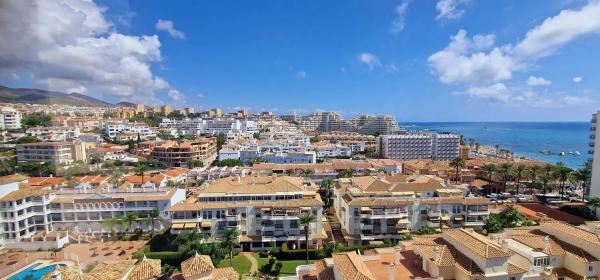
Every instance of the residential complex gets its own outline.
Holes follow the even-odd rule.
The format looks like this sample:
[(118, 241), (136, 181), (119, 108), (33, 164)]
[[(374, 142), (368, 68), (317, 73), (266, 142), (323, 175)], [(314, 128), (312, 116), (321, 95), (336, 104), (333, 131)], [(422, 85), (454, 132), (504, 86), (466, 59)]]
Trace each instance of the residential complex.
[(589, 189), (590, 195), (596, 196), (600, 196), (600, 133), (600, 129), (598, 129), (598, 113), (596, 113), (592, 116), (590, 132), (590, 140), (589, 144), (590, 148), (589, 153), (591, 156), (591, 168), (592, 172), (591, 177), (591, 184)]
[(336, 131), (359, 132), (365, 134), (393, 134), (401, 131), (398, 124), (394, 117), (387, 115), (380, 115), (376, 116), (366, 115), (359, 115), (349, 120), (344, 120), (340, 114), (335, 112), (317, 112), (305, 116), (299, 117), (292, 115), (284, 116), (284, 119), (297, 122), (300, 129), (308, 131), (318, 131), (325, 132)]
[(16, 146), (17, 160), (20, 162), (41, 162), (56, 165), (69, 165), (76, 161), (86, 161), (86, 151), (84, 145), (81, 143), (67, 142), (35, 142), (33, 143), (19, 144)]
[(117, 141), (134, 140), (140, 139), (144, 140), (155, 137), (156, 135), (155, 131), (147, 125), (134, 122), (118, 121), (106, 121), (102, 123), (102, 134), (107, 137), (111, 139), (116, 139)]
[(306, 212), (314, 215), (315, 221), (310, 224), (309, 231), (310, 237), (308, 246), (318, 248), (322, 246), (322, 241), (327, 237), (321, 224), (323, 203), (312, 184), (305, 183), (300, 177), (279, 176), (243, 177), (221, 179), (214, 182), (197, 194), (193, 199), (173, 205), (168, 211), (171, 213), (172, 221), (171, 233), (177, 234), (181, 232), (200, 230), (213, 238), (218, 238), (225, 228), (236, 228), (240, 233), (240, 241), (244, 250), (261, 250), (271, 248), (274, 244), (279, 247), (285, 242), (289, 248), (298, 248), (305, 246), (304, 237), (304, 226), (300, 224), (299, 218), (302, 213)]
[(216, 138), (203, 138), (191, 141), (167, 141), (154, 147), (151, 153), (151, 157), (158, 160), (171, 167), (179, 167), (186, 166), (190, 160), (201, 160), (205, 166), (210, 165), (217, 157)]
[(469, 227), (481, 229), (489, 215), (489, 199), (480, 197), (464, 197), (463, 190), (446, 186), (442, 180), (433, 176), (415, 175), (411, 176), (401, 175), (383, 176), (366, 176), (340, 179), (334, 190), (335, 197), (334, 204), (341, 227), (347, 241), (354, 244), (367, 244), (373, 240), (398, 239), (423, 225), (435, 228), (460, 227)]
[(459, 156), (460, 139), (459, 135), (447, 133), (408, 133), (396, 135), (381, 135), (379, 139), (379, 147), (380, 155), (385, 158), (400, 160), (427, 159), (444, 160), (451, 160)]

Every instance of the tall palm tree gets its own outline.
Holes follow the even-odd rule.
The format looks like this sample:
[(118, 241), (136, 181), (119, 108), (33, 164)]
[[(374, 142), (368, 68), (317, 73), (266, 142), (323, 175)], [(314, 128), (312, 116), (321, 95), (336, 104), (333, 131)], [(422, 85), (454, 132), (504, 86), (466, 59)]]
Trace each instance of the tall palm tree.
[(457, 157), (455, 158), (449, 162), (449, 166), (455, 168), (456, 180), (457, 182), (461, 182), (460, 170), (466, 167), (466, 163), (464, 159), (461, 157)]
[(111, 170), (110, 175), (111, 173), (111, 177), (110, 181), (117, 187), (121, 185), (122, 184), (123, 174), (119, 169), (115, 168)]
[(506, 192), (506, 187), (509, 175), (511, 171), (512, 167), (513, 166), (509, 163), (501, 163), (499, 167), (499, 172), (502, 176), (503, 184), (503, 192)]
[(484, 173), (488, 180), (489, 181), (491, 182), (492, 178), (494, 175), (497, 169), (495, 164), (487, 164), (482, 167), (483, 174)]
[(147, 223), (151, 226), (151, 233), (154, 234), (155, 230), (155, 223), (157, 222), (161, 222), (164, 220), (160, 215), (160, 214), (159, 210), (155, 208), (155, 209), (150, 210), (146, 219)]
[(545, 175), (540, 176), (540, 179), (542, 183), (543, 189), (543, 194), (546, 194), (549, 182), (553, 180), (553, 179), (552, 175), (548, 174), (543, 174)]
[(530, 189), (530, 193), (533, 194), (533, 187), (538, 177), (542, 170), (542, 169), (540, 166), (536, 165), (531, 165), (529, 168), (528, 173), (530, 181), (531, 179)]
[(329, 178), (325, 178), (321, 183), (318, 192), (324, 202), (324, 208), (328, 209), (333, 205), (332, 200), (333, 192), (332, 187), (333, 181)]
[(587, 166), (583, 168), (578, 169), (571, 175), (575, 178), (574, 179), (580, 182), (582, 186), (582, 202), (586, 201), (585, 200), (585, 194), (587, 190), (587, 184), (589, 180), (591, 177), (591, 171)]
[(516, 182), (516, 193), (518, 196), (519, 192), (520, 182), (525, 173), (527, 169), (525, 165), (521, 164), (518, 164), (514, 169), (515, 176)]
[(138, 176), (141, 176), (142, 184), (144, 183), (144, 173), (146, 170), (146, 166), (142, 164), (138, 165), (137, 165), (134, 170), (134, 174)]
[(316, 221), (316, 217), (310, 212), (304, 212), (300, 214), (299, 219), (299, 223), (304, 226), (305, 239), (306, 251), (306, 264), (308, 264), (309, 256), (309, 252), (308, 243), (310, 232), (310, 224)]
[(114, 236), (116, 231), (116, 227), (119, 223), (118, 217), (111, 217), (113, 218), (104, 219), (102, 223), (104, 227), (110, 229), (111, 233), (111, 237), (113, 237)]
[(233, 249), (238, 240), (239, 233), (236, 229), (232, 228), (226, 228), (223, 233), (222, 236), (222, 242), (227, 246), (229, 257), (230, 266), (232, 265), (233, 253)]
[(127, 226), (127, 231), (129, 232), (133, 223), (134, 222), (139, 218), (139, 214), (136, 212), (129, 212), (123, 217), (123, 221)]
[(554, 176), (559, 180), (560, 184), (560, 194), (563, 195), (565, 194), (565, 183), (569, 178), (573, 170), (562, 163), (559, 163), (555, 169), (555, 171)]

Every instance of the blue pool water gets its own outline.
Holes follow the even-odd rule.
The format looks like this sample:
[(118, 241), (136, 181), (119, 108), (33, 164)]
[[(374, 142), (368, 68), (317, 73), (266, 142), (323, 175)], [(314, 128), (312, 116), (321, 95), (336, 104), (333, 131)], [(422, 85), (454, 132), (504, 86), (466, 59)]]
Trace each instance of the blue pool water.
[[(12, 276), (7, 280), (39, 280), (50, 271), (54, 270), (57, 265), (51, 265), (38, 269), (34, 269), (42, 264), (38, 263), (34, 263), (28, 267), (24, 270), (13, 276)], [(57, 264), (63, 267), (66, 265), (61, 264)]]

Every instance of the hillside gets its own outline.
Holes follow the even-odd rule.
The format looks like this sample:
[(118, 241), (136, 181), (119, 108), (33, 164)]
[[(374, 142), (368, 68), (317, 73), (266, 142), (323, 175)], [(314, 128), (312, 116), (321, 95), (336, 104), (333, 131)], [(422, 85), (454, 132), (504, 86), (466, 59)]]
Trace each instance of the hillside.
[(95, 98), (77, 93), (72, 93), (68, 94), (59, 92), (49, 91), (37, 89), (19, 88), (12, 88), (0, 86), (0, 102), (7, 103), (18, 103), (41, 104), (61, 104), (78, 106), (97, 107), (113, 107), (114, 105)]

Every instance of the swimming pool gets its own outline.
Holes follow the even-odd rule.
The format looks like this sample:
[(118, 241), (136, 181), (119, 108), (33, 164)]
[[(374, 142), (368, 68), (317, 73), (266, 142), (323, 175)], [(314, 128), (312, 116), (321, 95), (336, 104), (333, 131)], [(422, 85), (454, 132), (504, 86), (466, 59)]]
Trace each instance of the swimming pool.
[(55, 269), (56, 265), (63, 267), (67, 265), (61, 264), (49, 265), (45, 267), (38, 269), (34, 269), (37, 267), (41, 265), (43, 265), (43, 263), (38, 262), (31, 265), (17, 274), (12, 276), (7, 279), (10, 280), (39, 280), (45, 275), (49, 272)]

